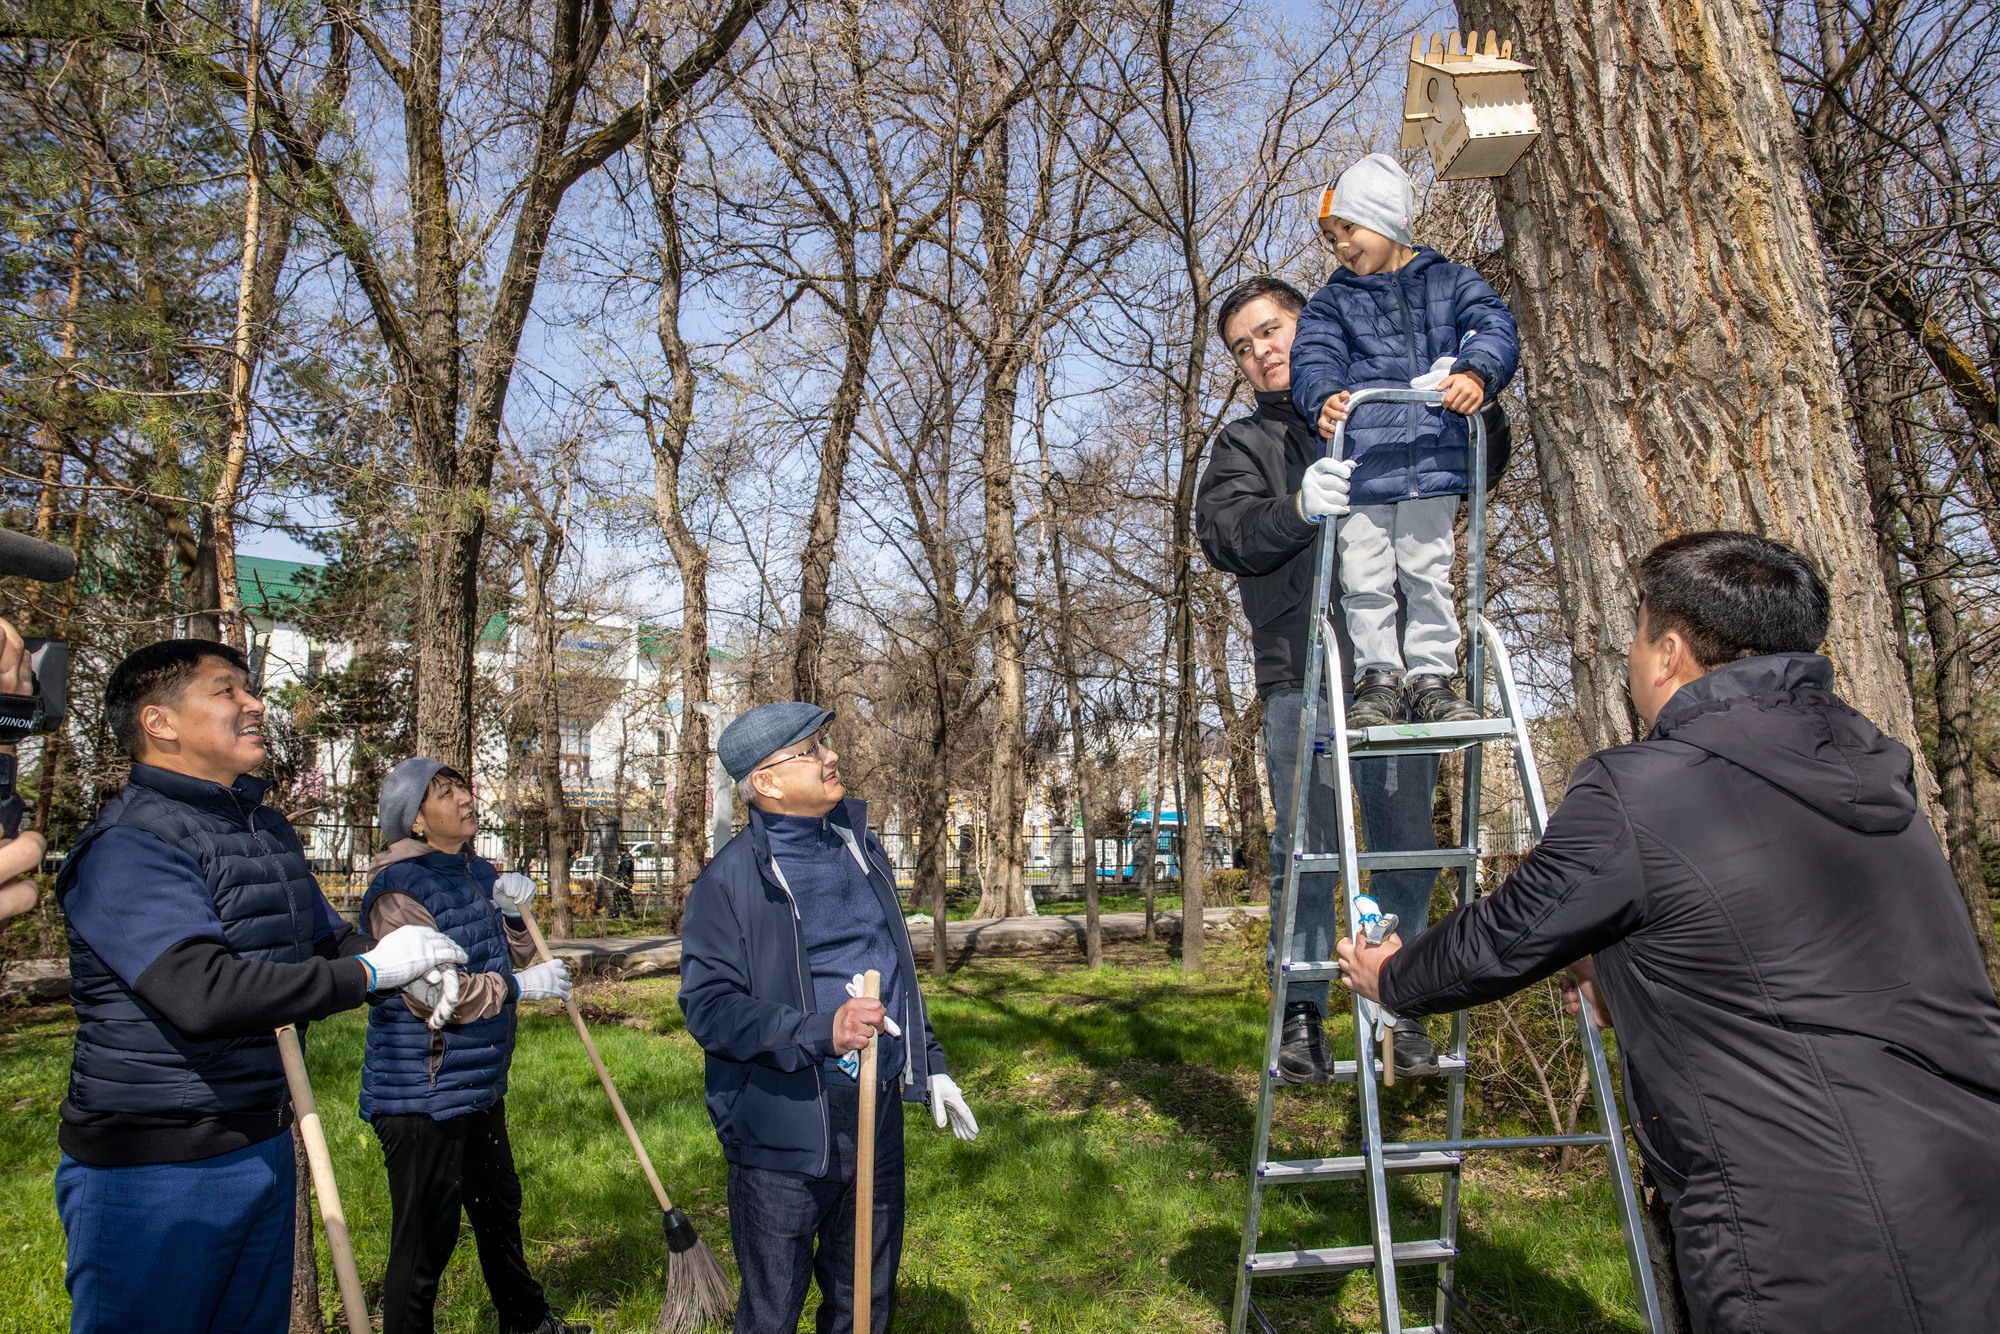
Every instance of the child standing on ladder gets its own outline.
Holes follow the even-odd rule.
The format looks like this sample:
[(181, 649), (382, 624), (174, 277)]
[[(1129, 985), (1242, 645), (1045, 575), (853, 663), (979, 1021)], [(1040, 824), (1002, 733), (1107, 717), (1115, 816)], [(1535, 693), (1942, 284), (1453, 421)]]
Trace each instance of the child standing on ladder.
[[(1298, 410), (1322, 437), (1331, 438), (1355, 390), (1386, 387), (1436, 388), (1449, 411), (1413, 403), (1373, 405), (1346, 433), (1352, 509), (1336, 528), (1343, 610), (1355, 650), (1355, 688), (1348, 723), (1360, 728), (1402, 721), (1441, 722), (1476, 719), (1480, 711), (1454, 689), (1460, 639), (1451, 583), (1457, 505), (1470, 486), (1467, 414), (1478, 411), (1506, 386), (1518, 366), (1516, 321), (1480, 275), (1411, 240), (1416, 190), (1406, 171), (1388, 154), (1372, 153), (1352, 165), (1322, 194), (1317, 227), (1341, 266), (1301, 314), (1291, 356), (1291, 391)], [(1404, 599), (1404, 625), (1398, 635), (1397, 586)]]

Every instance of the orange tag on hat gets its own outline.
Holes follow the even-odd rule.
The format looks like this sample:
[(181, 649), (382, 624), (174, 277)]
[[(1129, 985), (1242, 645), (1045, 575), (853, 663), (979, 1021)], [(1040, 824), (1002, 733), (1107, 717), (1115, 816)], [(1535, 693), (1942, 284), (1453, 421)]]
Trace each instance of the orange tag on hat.
[(1331, 217), (1335, 198), (1335, 190), (1329, 187), (1323, 191), (1318, 217), (1322, 220)]

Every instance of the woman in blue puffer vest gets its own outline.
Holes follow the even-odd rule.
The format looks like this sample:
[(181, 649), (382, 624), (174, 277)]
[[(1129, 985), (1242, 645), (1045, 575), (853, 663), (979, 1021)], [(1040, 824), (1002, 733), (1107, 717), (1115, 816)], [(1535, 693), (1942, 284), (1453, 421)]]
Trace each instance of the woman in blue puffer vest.
[(397, 766), (383, 783), (378, 817), (388, 847), (372, 861), (362, 920), (387, 928), (412, 923), (433, 926), (464, 948), (469, 962), (456, 974), (435, 974), (372, 1007), (362, 1076), (360, 1114), (373, 1125), (385, 1153), (392, 1203), (392, 1235), (382, 1300), (383, 1334), (432, 1334), (438, 1281), (458, 1241), (461, 1208), (471, 1221), (482, 1270), (503, 1331), (522, 1334), (589, 1334), (589, 1326), (565, 1324), (551, 1309), (525, 1261), (520, 1232), (521, 1189), (506, 1128), (504, 1097), (515, 1038), (517, 1000), (566, 997), (570, 979), (559, 960), (516, 969), (533, 958), (533, 946), (519, 915), (534, 885), (514, 875), (496, 888), (496, 868), (468, 847), (479, 825), (471, 784), (459, 771), (422, 756)]

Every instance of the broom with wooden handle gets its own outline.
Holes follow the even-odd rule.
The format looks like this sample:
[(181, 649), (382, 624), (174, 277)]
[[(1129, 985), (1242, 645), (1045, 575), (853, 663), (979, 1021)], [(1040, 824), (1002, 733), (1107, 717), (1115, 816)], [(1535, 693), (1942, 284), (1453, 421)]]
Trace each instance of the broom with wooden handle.
[[(662, 1334), (686, 1334), (710, 1324), (727, 1324), (732, 1318), (736, 1301), (735, 1287), (685, 1214), (671, 1202), (591, 1036), (573, 995), (564, 997), (567, 1012), (660, 1207), (669, 1254), (663, 1306), (656, 1329)], [(520, 915), (541, 961), (553, 961), (547, 943), (531, 911), (523, 905)]]
[(296, 1027), (290, 1024), (276, 1030), (279, 1049), (307, 1159), (350, 1334), (371, 1334), (372, 1326), (332, 1168), (332, 1162), (305, 1066)]
[[(872, 1033), (861, 1052), (858, 1072), (859, 1102), (856, 1144), (854, 1289), (852, 1330), (857, 1334), (871, 1330), (872, 1281), (872, 1228), (879, 1033)], [(880, 972), (870, 969), (864, 975), (862, 995), (869, 999), (880, 999)]]

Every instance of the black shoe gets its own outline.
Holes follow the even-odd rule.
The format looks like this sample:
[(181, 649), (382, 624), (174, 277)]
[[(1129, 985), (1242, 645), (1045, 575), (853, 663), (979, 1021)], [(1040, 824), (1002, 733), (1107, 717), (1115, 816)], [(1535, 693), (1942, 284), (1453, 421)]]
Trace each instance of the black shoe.
[(1350, 730), (1406, 722), (1402, 674), (1388, 669), (1371, 669), (1363, 674), (1356, 686), (1352, 701), (1347, 710), (1347, 723)]
[(1437, 1074), (1439, 1070), (1438, 1053), (1422, 1023), (1415, 1018), (1399, 1018), (1395, 1024), (1394, 1063), (1396, 1077), (1401, 1078)]
[(1477, 707), (1458, 695), (1445, 677), (1424, 675), (1410, 678), (1408, 688), (1410, 714), (1415, 721), (1426, 723), (1440, 723), (1478, 720), (1483, 716)]
[(1329, 1059), (1318, 1005), (1309, 1001), (1296, 1001), (1286, 1005), (1278, 1065), (1280, 1076), (1285, 1082), (1299, 1084), (1321, 1084), (1327, 1082), (1329, 1075)]
[(593, 1327), (586, 1324), (572, 1324), (563, 1322), (554, 1312), (550, 1312), (541, 1324), (535, 1327), (529, 1334), (592, 1334)]

